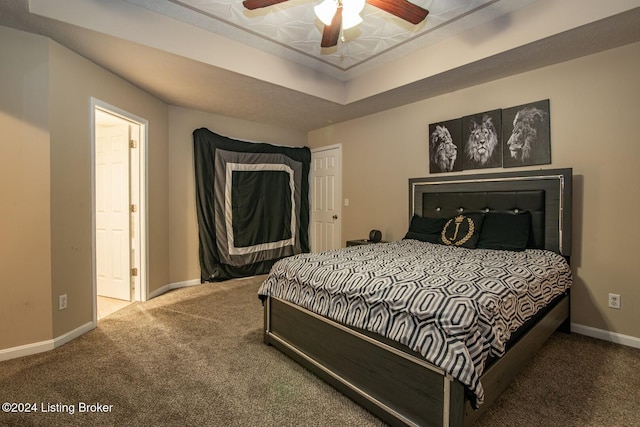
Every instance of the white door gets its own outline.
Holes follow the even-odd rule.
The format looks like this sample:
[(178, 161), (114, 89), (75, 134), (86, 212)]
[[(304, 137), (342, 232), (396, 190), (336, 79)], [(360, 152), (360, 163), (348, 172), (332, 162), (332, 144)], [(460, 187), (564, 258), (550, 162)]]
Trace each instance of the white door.
[(123, 120), (113, 120), (105, 122), (96, 120), (96, 196), (96, 261), (97, 295), (131, 301), (131, 272), (130, 259), (131, 255), (130, 210), (130, 172), (129, 149), (130, 131), (129, 124)]
[(317, 252), (342, 248), (341, 236), (341, 145), (312, 150), (311, 165), (311, 232), (311, 252)]

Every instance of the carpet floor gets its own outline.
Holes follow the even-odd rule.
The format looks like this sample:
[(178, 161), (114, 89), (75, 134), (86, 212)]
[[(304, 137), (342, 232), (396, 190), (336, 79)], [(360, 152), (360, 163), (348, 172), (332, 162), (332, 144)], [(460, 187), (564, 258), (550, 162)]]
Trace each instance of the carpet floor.
[[(144, 303), (134, 303), (100, 321), (98, 328), (52, 351), (7, 361), (0, 362), (0, 402), (30, 403), (31, 413), (0, 412), (0, 426), (116, 426), (174, 426), (197, 425), (220, 426), (381, 426), (385, 424), (275, 349), (262, 343), (262, 307), (256, 293), (263, 276), (174, 290)], [(577, 335), (555, 333), (527, 367), (479, 420), (477, 426), (640, 426), (640, 350)]]

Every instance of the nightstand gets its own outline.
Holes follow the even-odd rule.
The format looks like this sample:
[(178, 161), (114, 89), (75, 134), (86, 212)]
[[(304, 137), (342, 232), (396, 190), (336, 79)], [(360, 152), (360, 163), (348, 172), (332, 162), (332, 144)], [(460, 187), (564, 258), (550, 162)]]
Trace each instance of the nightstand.
[(362, 239), (360, 240), (350, 240), (346, 242), (347, 247), (353, 246), (364, 245), (379, 243), (387, 243), (389, 242), (385, 241), (374, 242), (370, 240)]

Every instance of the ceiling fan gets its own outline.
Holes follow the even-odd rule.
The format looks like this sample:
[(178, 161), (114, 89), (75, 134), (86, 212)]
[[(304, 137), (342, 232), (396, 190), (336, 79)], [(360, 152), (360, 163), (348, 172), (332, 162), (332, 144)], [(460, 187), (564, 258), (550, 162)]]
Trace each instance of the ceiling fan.
[[(319, 19), (325, 24), (321, 43), (321, 47), (329, 47), (336, 46), (342, 29), (346, 29), (358, 24), (362, 20), (359, 15), (366, 2), (415, 25), (423, 21), (430, 12), (406, 0), (326, 0), (314, 8)], [(243, 4), (246, 9), (252, 10), (269, 6), (284, 2), (289, 0), (244, 0)]]

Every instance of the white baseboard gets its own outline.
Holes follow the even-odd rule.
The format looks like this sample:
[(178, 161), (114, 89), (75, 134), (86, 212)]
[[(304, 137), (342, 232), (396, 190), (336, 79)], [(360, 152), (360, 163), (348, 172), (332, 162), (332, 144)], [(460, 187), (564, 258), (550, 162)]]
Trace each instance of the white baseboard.
[(85, 324), (54, 339), (54, 349), (90, 331), (96, 327), (96, 323), (95, 325), (94, 322), (89, 322)]
[[(2, 361), (49, 351), (62, 345), (74, 339), (95, 328), (94, 322), (89, 322), (54, 339), (15, 347), (6, 349), (0, 349), (0, 362)], [(572, 323), (570, 331), (583, 335), (635, 348), (640, 348), (640, 338), (635, 337), (612, 332), (583, 325)], [(198, 285), (200, 281), (196, 279), (167, 285), (153, 292), (150, 298), (155, 297), (171, 290), (183, 287)]]
[(621, 334), (574, 323), (571, 323), (571, 331), (576, 333), (611, 342), (635, 348), (640, 348), (640, 338)]
[(26, 356), (43, 352), (48, 351), (54, 349), (54, 339), (48, 340), (30, 344), (14, 347), (0, 350), (0, 361), (3, 361), (20, 357)]
[[(177, 282), (169, 284), (155, 290), (149, 294), (149, 299), (154, 298), (167, 292), (174, 289), (192, 286), (198, 285), (202, 284), (200, 279), (193, 279), (187, 281)], [(246, 277), (241, 277), (233, 279), (239, 281), (243, 280), (252, 279), (257, 276), (248, 276)]]
[[(0, 361), (8, 360), (16, 358), (35, 354), (52, 350), (80, 336), (96, 327), (95, 322), (89, 322), (73, 330), (53, 339), (24, 345), (5, 349), (0, 349)], [(155, 290), (149, 295), (149, 299), (153, 298), (174, 289), (197, 285), (201, 283), (199, 279), (172, 283)]]
[(179, 288), (197, 285), (201, 284), (200, 279), (194, 279), (192, 280), (172, 283), (164, 286), (155, 290), (149, 294), (149, 300), (163, 294), (171, 290)]
[(95, 328), (94, 322), (89, 322), (73, 330), (53, 339), (5, 349), (0, 350), (0, 361), (2, 361), (35, 354), (52, 350), (74, 339)]

